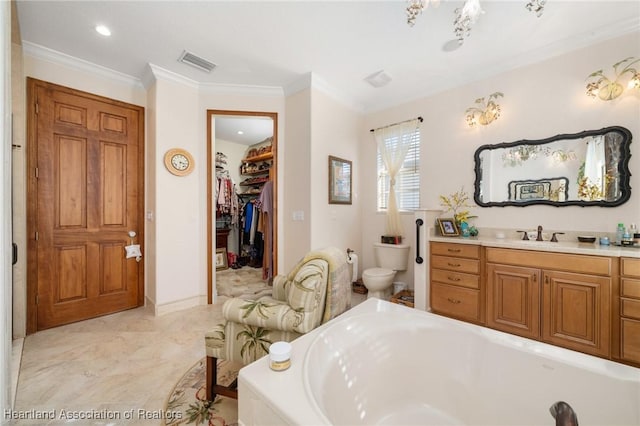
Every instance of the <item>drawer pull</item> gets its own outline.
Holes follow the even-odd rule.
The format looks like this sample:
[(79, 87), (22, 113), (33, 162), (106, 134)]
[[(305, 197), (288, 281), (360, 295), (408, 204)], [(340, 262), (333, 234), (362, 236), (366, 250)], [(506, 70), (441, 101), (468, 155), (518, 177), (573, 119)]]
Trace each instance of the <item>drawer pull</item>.
[(450, 303), (457, 304), (461, 303), (461, 301), (456, 299), (448, 298), (447, 299)]
[(462, 250), (460, 249), (458, 249), (448, 248), (447, 251), (450, 252), (454, 253), (458, 253)]
[(451, 281), (457, 282), (461, 281), (461, 278), (457, 277), (453, 277), (449, 276), (447, 278)]
[(456, 263), (452, 263), (448, 262), (447, 265), (451, 267), (460, 267), (461, 265), (462, 264)]

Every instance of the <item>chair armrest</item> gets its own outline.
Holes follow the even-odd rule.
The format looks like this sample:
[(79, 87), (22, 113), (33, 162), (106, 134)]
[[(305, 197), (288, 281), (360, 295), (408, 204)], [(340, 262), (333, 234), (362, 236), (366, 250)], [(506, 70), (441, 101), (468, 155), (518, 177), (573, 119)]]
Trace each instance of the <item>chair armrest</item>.
[(285, 302), (286, 300), (286, 296), (285, 285), (287, 281), (287, 275), (277, 275), (273, 277), (272, 286), (273, 286), (272, 293), (272, 297), (277, 300)]
[(236, 298), (230, 299), (225, 302), (223, 306), (223, 316), (227, 321), (275, 330), (300, 332), (297, 328), (302, 322), (304, 318), (304, 313), (295, 311), (286, 303), (270, 297), (263, 297), (257, 300), (247, 300)]

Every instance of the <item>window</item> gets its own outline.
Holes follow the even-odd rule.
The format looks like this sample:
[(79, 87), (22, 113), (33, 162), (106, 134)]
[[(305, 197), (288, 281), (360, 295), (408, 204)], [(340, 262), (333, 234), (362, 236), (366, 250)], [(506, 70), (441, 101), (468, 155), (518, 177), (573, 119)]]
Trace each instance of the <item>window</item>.
[[(411, 144), (408, 151), (402, 166), (396, 177), (396, 184), (395, 189), (398, 208), (401, 211), (410, 211), (418, 209), (420, 205), (419, 193), (420, 191), (420, 170), (419, 166), (420, 156), (420, 130), (417, 128), (411, 136)], [(377, 170), (378, 174), (377, 197), (377, 206), (378, 210), (386, 210), (388, 205), (389, 183), (389, 176), (383, 162), (379, 149), (377, 155)], [(396, 137), (385, 139), (385, 143), (389, 148), (399, 143)]]

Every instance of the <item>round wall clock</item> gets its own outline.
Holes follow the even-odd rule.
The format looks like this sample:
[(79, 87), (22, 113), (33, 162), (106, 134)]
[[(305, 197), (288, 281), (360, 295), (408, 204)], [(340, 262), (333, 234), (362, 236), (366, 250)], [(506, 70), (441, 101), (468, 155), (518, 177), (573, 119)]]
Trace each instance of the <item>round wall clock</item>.
[(175, 148), (167, 151), (164, 157), (165, 165), (169, 172), (177, 176), (185, 176), (189, 174), (193, 171), (195, 164), (193, 157), (188, 151), (179, 148)]

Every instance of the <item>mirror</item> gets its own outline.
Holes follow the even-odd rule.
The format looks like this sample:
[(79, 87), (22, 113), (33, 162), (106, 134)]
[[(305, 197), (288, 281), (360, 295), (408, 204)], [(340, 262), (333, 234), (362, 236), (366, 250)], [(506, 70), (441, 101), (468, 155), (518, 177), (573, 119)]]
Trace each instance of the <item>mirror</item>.
[(632, 135), (628, 129), (618, 126), (573, 134), (562, 134), (541, 140), (523, 140), (479, 147), (475, 153), (475, 185), (474, 200), (480, 207), (503, 206), (523, 206), (537, 204), (560, 206), (576, 205), (613, 207), (625, 203), (631, 196), (629, 163)]

